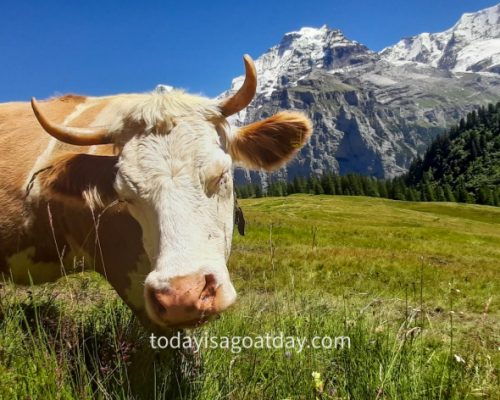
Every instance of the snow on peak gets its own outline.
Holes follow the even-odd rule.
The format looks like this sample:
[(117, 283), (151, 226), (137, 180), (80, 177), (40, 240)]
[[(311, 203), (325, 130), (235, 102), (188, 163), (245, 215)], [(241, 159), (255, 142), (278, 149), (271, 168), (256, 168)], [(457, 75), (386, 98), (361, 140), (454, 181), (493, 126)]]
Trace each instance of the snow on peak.
[[(271, 48), (255, 61), (257, 72), (259, 78), (257, 92), (267, 97), (271, 95), (276, 88), (282, 85), (294, 86), (302, 77), (306, 76), (315, 69), (331, 70), (349, 65), (361, 63), (365, 57), (373, 57), (374, 53), (364, 46), (355, 41), (347, 39), (340, 30), (328, 28), (324, 25), (319, 28), (306, 27), (285, 34), (279, 43)], [(241, 86), (244, 77), (240, 76), (233, 80), (231, 91), (235, 90)]]
[(459, 20), (451, 30), (456, 34), (463, 36), (465, 39), (472, 40), (482, 39), (486, 37), (489, 38), (496, 38), (500, 37), (500, 4), (495, 6), (481, 10), (475, 13), (464, 13)]
[(328, 25), (323, 25), (323, 26), (319, 28), (309, 27), (303, 27), (296, 31), (289, 32), (284, 35), (285, 37), (290, 36), (299, 36), (305, 38), (312, 38), (310, 39), (316, 38), (323, 35), (329, 30), (327, 26)]
[(500, 73), (500, 3), (498, 5), (475, 12), (463, 14), (453, 27), (443, 32), (437, 33), (426, 33), (403, 39), (395, 45), (384, 49), (380, 53), (383, 59), (390, 62), (402, 62), (406, 61), (422, 63), (456, 72), (476, 72), (483, 71)]

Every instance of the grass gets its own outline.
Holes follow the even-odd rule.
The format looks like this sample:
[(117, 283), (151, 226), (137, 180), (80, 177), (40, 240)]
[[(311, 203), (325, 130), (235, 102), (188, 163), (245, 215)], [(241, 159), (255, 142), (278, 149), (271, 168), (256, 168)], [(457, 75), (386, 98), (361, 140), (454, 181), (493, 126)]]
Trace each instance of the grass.
[(197, 336), (256, 336), (268, 333), (306, 337), (323, 336), (348, 336), (352, 342), (349, 350), (304, 348), (301, 353), (288, 349), (243, 349), (239, 352), (222, 349), (203, 349), (199, 352), (151, 349), (148, 336), (106, 283), (95, 274), (87, 273), (64, 278), (53, 284), (23, 289), (6, 283), (0, 291), (0, 399), (57, 398), (216, 399), (495, 399), (499, 392), (499, 345), (500, 209), (484, 206), (437, 203), (414, 203), (359, 197), (293, 195), (287, 198), (248, 199), (240, 201), (247, 220), (246, 237), (235, 236), (229, 269), (239, 294), (237, 305), (209, 325), (185, 334)]

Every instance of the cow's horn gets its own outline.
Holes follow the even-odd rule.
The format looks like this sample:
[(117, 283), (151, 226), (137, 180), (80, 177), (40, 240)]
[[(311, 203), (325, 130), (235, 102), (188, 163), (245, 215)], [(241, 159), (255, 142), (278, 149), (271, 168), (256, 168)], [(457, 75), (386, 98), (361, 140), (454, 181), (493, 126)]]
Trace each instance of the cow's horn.
[(38, 121), (45, 131), (60, 141), (73, 145), (87, 146), (112, 143), (112, 138), (108, 130), (104, 128), (87, 128), (69, 127), (51, 122), (43, 115), (35, 98), (33, 97), (31, 101), (32, 108)]
[(245, 70), (246, 76), (243, 84), (236, 94), (223, 101), (220, 107), (222, 114), (227, 117), (236, 113), (247, 107), (252, 100), (256, 93), (257, 81), (256, 71), (254, 63), (252, 59), (249, 55), (244, 55)]

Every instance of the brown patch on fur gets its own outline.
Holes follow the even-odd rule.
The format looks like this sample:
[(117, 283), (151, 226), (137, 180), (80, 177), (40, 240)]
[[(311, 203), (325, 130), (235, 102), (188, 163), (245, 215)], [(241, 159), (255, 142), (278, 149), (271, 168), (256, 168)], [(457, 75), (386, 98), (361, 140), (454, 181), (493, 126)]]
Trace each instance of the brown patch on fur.
[[(29, 103), (12, 102), (0, 104), (0, 147), (2, 155), (0, 159), (0, 202), (1, 206), (0, 219), (0, 259), (8, 255), (19, 248), (24, 232), (27, 216), (25, 210), (25, 183), (29, 179), (28, 175), (38, 157), (47, 147), (51, 137), (45, 132), (36, 119)], [(60, 123), (73, 111), (77, 105), (85, 101), (85, 97), (71, 95), (49, 100), (41, 103), (41, 107), (51, 120)]]
[(281, 112), (269, 118), (250, 124), (239, 129), (235, 137), (228, 146), (233, 159), (242, 162), (249, 168), (258, 170), (263, 169), (269, 171), (279, 168), (289, 160), (302, 148), (309, 138), (312, 132), (312, 125), (309, 119), (302, 114), (295, 112)]
[(61, 96), (50, 99), (50, 100), (54, 100), (62, 102), (75, 103), (81, 103), (85, 101), (87, 97), (85, 96), (74, 94), (68, 94)]
[(52, 167), (40, 175), (39, 179), (42, 193), (48, 191), (49, 197), (64, 202), (70, 202), (76, 205), (88, 205), (92, 208), (101, 208), (117, 198), (113, 185), (116, 175), (116, 164), (119, 157), (113, 156), (105, 156), (80, 153), (67, 153), (57, 157), (48, 163)]

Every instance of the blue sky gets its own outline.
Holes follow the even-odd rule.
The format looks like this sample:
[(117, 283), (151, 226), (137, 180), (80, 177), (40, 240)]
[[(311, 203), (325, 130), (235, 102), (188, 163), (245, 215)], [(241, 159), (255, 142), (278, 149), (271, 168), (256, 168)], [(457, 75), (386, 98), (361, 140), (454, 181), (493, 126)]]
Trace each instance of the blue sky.
[(442, 31), (453, 25), (462, 13), (475, 11), (497, 4), (498, 0), (357, 0), (346, 1), (330, 0), (274, 1), (270, 0), (230, 1), (221, 0), (189, 1), (127, 1), (88, 0), (76, 1), (22, 1), (0, 0), (0, 101), (27, 100), (32, 96), (43, 98), (62, 93), (75, 93), (93, 95), (148, 91), (163, 82), (189, 91), (214, 96), (228, 88), (232, 78), (242, 73), (242, 54), (247, 53), (256, 58), (270, 47), (279, 42), (284, 33), (306, 26), (318, 27), (324, 24), (342, 30), (349, 38), (357, 40), (375, 51), (395, 43), (401, 38), (424, 32)]

